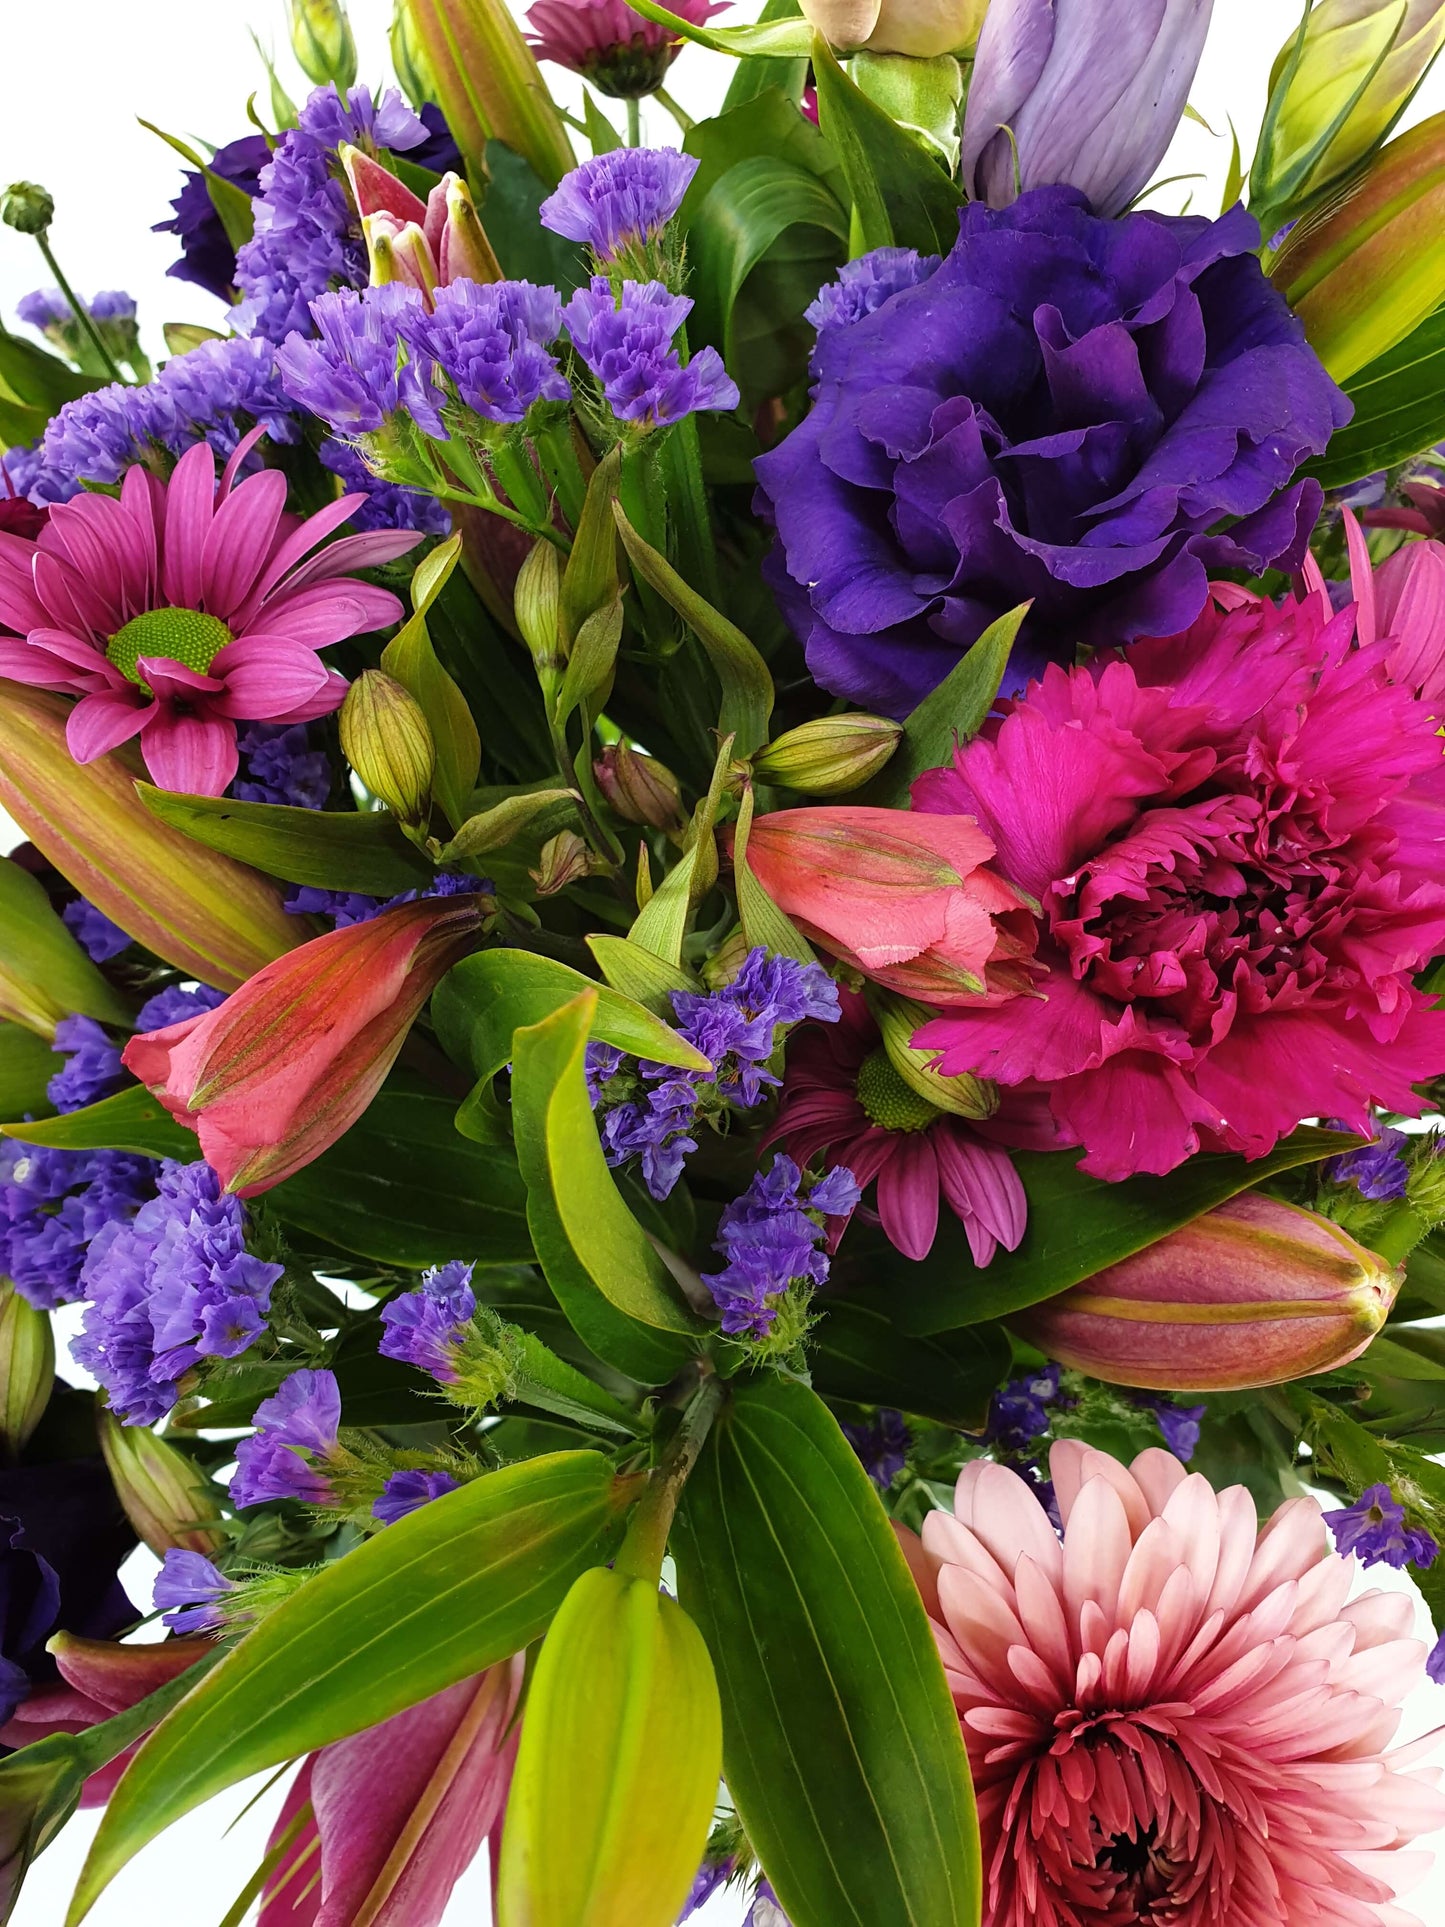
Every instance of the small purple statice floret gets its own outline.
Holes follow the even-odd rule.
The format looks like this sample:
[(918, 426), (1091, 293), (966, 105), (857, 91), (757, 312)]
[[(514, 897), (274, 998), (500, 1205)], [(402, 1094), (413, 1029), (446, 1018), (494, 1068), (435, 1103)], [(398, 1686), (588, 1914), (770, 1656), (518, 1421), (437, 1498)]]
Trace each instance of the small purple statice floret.
[(856, 1207), (862, 1192), (849, 1171), (837, 1166), (807, 1191), (800, 1168), (786, 1154), (778, 1154), (768, 1172), (758, 1172), (743, 1195), (724, 1207), (714, 1248), (728, 1260), (723, 1273), (703, 1278), (720, 1310), (724, 1333), (766, 1338), (777, 1318), (777, 1299), (795, 1284), (822, 1285), (828, 1277), (829, 1261), (823, 1248), (827, 1232), (810, 1212), (824, 1216), (845, 1215)]
[(436, 367), (454, 389), (461, 403), (486, 420), (508, 424), (521, 423), (538, 402), (568, 402), (572, 391), (549, 349), (562, 332), (562, 308), (556, 289), (519, 281), (483, 285), (464, 279), (436, 290), (434, 311), (409, 316), (404, 333), (420, 362)]
[(542, 203), (539, 216), (542, 226), (591, 249), (601, 262), (610, 261), (623, 252), (646, 247), (660, 235), (677, 212), (700, 162), (673, 148), (622, 148), (596, 155), (564, 177), (555, 192)]
[(294, 1371), (271, 1398), (260, 1404), (253, 1418), (258, 1431), (237, 1444), (237, 1468), (230, 1487), (232, 1501), (239, 1509), (272, 1500), (295, 1499), (322, 1506), (332, 1502), (332, 1488), (323, 1470), (313, 1460), (324, 1462), (335, 1451), (340, 1420), (340, 1392), (335, 1376), (328, 1369)]
[(121, 954), (132, 942), (131, 936), (85, 898), (79, 896), (62, 909), (62, 921), (94, 962), (103, 963)]
[(459, 1488), (459, 1482), (445, 1471), (403, 1470), (391, 1475), (372, 1509), (372, 1515), (382, 1524), (389, 1525), (435, 1499)]
[(693, 304), (688, 297), (671, 294), (661, 282), (625, 281), (617, 295), (606, 277), (598, 276), (574, 294), (564, 310), (564, 320), (575, 347), (601, 387), (608, 406), (617, 419), (652, 429), (668, 426), (698, 411), (729, 411), (737, 406), (741, 395), (714, 347), (704, 347), (685, 366), (672, 342)]
[(378, 1349), (382, 1355), (410, 1364), (445, 1384), (457, 1382), (456, 1350), (469, 1329), (477, 1307), (471, 1284), (473, 1265), (453, 1260), (445, 1266), (424, 1271), (420, 1286), (388, 1302), (380, 1313), (385, 1330)]
[(1351, 1506), (1326, 1512), (1323, 1517), (1333, 1533), (1337, 1550), (1342, 1554), (1355, 1554), (1364, 1566), (1383, 1563), (1401, 1571), (1407, 1564), (1426, 1570), (1437, 1558), (1440, 1548), (1430, 1532), (1405, 1525), (1405, 1507), (1396, 1500), (1387, 1484), (1380, 1483), (1367, 1488)]
[(192, 1550), (168, 1548), (154, 1583), (153, 1607), (162, 1613), (162, 1621), (171, 1631), (184, 1634), (217, 1631), (224, 1625), (224, 1616), (219, 1609), (219, 1601), (237, 1585), (203, 1555)]
[(122, 1064), (120, 1049), (96, 1020), (79, 1014), (61, 1020), (56, 1026), (54, 1049), (68, 1058), (65, 1066), (48, 1080), (47, 1095), (60, 1113), (74, 1112), (116, 1092), (128, 1079)]

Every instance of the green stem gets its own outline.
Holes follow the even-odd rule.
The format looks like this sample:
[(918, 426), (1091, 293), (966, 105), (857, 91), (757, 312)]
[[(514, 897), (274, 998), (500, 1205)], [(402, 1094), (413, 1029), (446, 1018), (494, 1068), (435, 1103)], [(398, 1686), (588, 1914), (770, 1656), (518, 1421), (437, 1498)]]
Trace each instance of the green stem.
[(695, 124), (694, 120), (664, 88), (658, 86), (653, 96), (658, 102), (673, 118), (684, 135), (691, 131)]
[(627, 127), (627, 145), (635, 147), (641, 145), (641, 116), (639, 100), (634, 97), (628, 99), (626, 103)]
[(659, 1580), (671, 1528), (681, 1494), (728, 1394), (726, 1384), (708, 1367), (684, 1413), (679, 1428), (650, 1476), (649, 1484), (632, 1515), (622, 1548), (615, 1562), (617, 1571), (654, 1583)]
[(90, 339), (102, 363), (115, 382), (125, 384), (125, 378), (98, 331), (88, 309), (74, 292), (59, 265), (48, 239), (48, 234), (42, 230), (36, 237), (40, 250), (59, 288)]

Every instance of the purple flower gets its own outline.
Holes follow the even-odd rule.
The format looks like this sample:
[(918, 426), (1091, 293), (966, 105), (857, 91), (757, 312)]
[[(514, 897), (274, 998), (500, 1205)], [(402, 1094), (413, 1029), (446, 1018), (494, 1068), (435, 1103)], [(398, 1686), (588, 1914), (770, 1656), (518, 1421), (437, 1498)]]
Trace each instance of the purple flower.
[(226, 1624), (218, 1603), (238, 1586), (203, 1555), (191, 1550), (168, 1548), (153, 1587), (153, 1608), (162, 1613), (163, 1623), (173, 1632), (184, 1634), (218, 1631)]
[(6, 449), (0, 457), (0, 502), (18, 498), (41, 504), (57, 503), (68, 499), (80, 490), (80, 483), (61, 471), (49, 468), (40, 445), (15, 444)]
[(258, 1430), (237, 1445), (237, 1469), (230, 1486), (232, 1502), (239, 1508), (290, 1497), (320, 1506), (332, 1502), (332, 1488), (320, 1466), (335, 1452), (340, 1421), (340, 1393), (335, 1377), (329, 1370), (300, 1370), (288, 1375), (274, 1396), (260, 1404), (253, 1418)]
[(10, 1276), (20, 1294), (37, 1309), (50, 1310), (81, 1296), (81, 1275), (90, 1241), (110, 1222), (127, 1223), (151, 1192), (155, 1166), (150, 1160), (115, 1151), (71, 1152), (0, 1139), (0, 1275)]
[(1428, 1568), (1439, 1554), (1439, 1545), (1428, 1531), (1405, 1526), (1405, 1507), (1395, 1500), (1388, 1486), (1382, 1483), (1367, 1488), (1352, 1506), (1325, 1512), (1324, 1517), (1334, 1536), (1336, 1547), (1341, 1554), (1355, 1554), (1365, 1566), (1381, 1562), (1399, 1570), (1410, 1564), (1422, 1570)]
[(471, 1284), (473, 1265), (454, 1260), (444, 1266), (424, 1271), (420, 1287), (390, 1300), (382, 1309), (381, 1320), (386, 1329), (378, 1347), (381, 1354), (411, 1365), (444, 1383), (455, 1383), (459, 1376), (456, 1359), (457, 1350), (469, 1331), (477, 1307)]
[(232, 338), (205, 342), (167, 362), (154, 384), (175, 418), (164, 444), (178, 455), (202, 438), (220, 455), (228, 457), (251, 427), (262, 426), (273, 441), (292, 445), (300, 440), (300, 423), (283, 386), (275, 349), (263, 339)]
[(356, 292), (350, 288), (320, 295), (309, 304), (319, 340), (292, 331), (276, 355), (287, 394), (339, 432), (349, 437), (379, 431), (398, 415), (412, 416), (428, 436), (446, 438), (427, 364), (406, 358), (403, 343), (405, 326), (422, 315), (421, 291), (399, 282)]
[(361, 288), (367, 284), (366, 251), (353, 222), (350, 203), (325, 145), (295, 129), (284, 136), (260, 176), (260, 193), (253, 202), (256, 230), (236, 255), (235, 280), (244, 297), (232, 315), (233, 326), (280, 344), (291, 331), (312, 332), (310, 301), (333, 287)]
[[(213, 204), (204, 176), (198, 170), (186, 170), (180, 194), (172, 201), (173, 219), (155, 224), (153, 231), (174, 233), (181, 243), (182, 256), (167, 269), (168, 276), (197, 285), (223, 300), (229, 297), (236, 277), (236, 251)], [(212, 171), (253, 197), (258, 193), (260, 173), (270, 163), (271, 148), (263, 135), (243, 136), (219, 148), (209, 163)]]
[(132, 942), (131, 937), (88, 900), (78, 897), (66, 905), (62, 911), (62, 919), (71, 933), (94, 962), (103, 963), (121, 954)]
[(436, 290), (433, 313), (418, 312), (409, 317), (405, 337), (419, 357), (439, 369), (462, 404), (484, 419), (500, 423), (520, 423), (539, 401), (566, 402), (572, 391), (548, 348), (562, 332), (562, 309), (556, 290), (522, 281), (482, 285), (462, 279)]
[(1207, 1406), (1178, 1406), (1165, 1396), (1152, 1393), (1136, 1394), (1136, 1403), (1153, 1413), (1169, 1450), (1185, 1464), (1191, 1460), (1199, 1442), (1202, 1421), (1207, 1411)]
[(1219, 221), (1142, 213), (1099, 221), (1074, 189), (1038, 188), (1001, 212), (974, 203), (962, 210), (959, 242), (926, 282), (893, 295), (860, 321), (824, 330), (815, 349), (815, 404), (797, 429), (756, 463), (762, 504), (779, 533), (769, 575), (816, 680), (830, 691), (901, 717), (938, 684), (994, 618), (1033, 598), (1009, 679), (1014, 688), (1050, 658), (1072, 661), (1077, 647), (1183, 632), (1203, 609), (1209, 576), (1226, 568), (1296, 567), (1322, 498), (1313, 480), (1288, 487), (1297, 465), (1322, 449), (1351, 407), (1307, 345), (1300, 325), (1259, 268), (1257, 224), (1239, 207)]
[(679, 1927), (726, 1885), (736, 1871), (736, 1859), (730, 1855), (721, 1859), (706, 1859), (695, 1876), (693, 1884), (678, 1920)]
[(313, 90), (298, 114), (298, 130), (335, 152), (343, 142), (366, 149), (374, 155), (378, 149), (409, 152), (428, 143), (436, 137), (396, 88), (387, 88), (376, 99), (365, 85), (352, 86), (343, 98), (333, 81)]
[(1049, 1432), (1051, 1421), (1048, 1406), (1058, 1399), (1063, 1367), (1052, 1362), (1039, 1372), (1007, 1382), (993, 1395), (984, 1436), (986, 1441), (1006, 1453), (1026, 1454), (1033, 1441)]
[(465, 162), (441, 108), (435, 102), (425, 101), (416, 110), (417, 116), (424, 126), (426, 139), (405, 149), (408, 161), (440, 176), (449, 172), (464, 173)]
[(830, 1263), (822, 1248), (827, 1236), (822, 1217), (847, 1214), (856, 1207), (861, 1193), (850, 1172), (837, 1167), (809, 1189), (796, 1163), (779, 1153), (768, 1172), (756, 1174), (744, 1195), (724, 1207), (714, 1248), (728, 1260), (722, 1273), (703, 1278), (720, 1310), (723, 1332), (765, 1339), (777, 1319), (781, 1298), (797, 1285), (812, 1287), (826, 1282)]
[(790, 1927), (789, 1921), (778, 1902), (776, 1894), (766, 1877), (760, 1877), (751, 1907), (742, 1927)]
[[(1365, 1198), (1378, 1202), (1399, 1200), (1406, 1195), (1409, 1171), (1404, 1155), (1410, 1144), (1409, 1135), (1392, 1127), (1383, 1127), (1372, 1144), (1328, 1160), (1323, 1167), (1325, 1178), (1337, 1184), (1354, 1184)], [(1330, 1120), (1338, 1128), (1346, 1128), (1343, 1124)]]
[(818, 334), (865, 319), (894, 294), (924, 283), (941, 265), (940, 256), (922, 256), (912, 249), (885, 246), (844, 264), (834, 281), (824, 286), (805, 312)]
[(433, 1500), (459, 1488), (459, 1481), (444, 1471), (403, 1470), (391, 1475), (373, 1506), (372, 1515), (382, 1524), (389, 1525)]
[(1437, 1684), (1445, 1685), (1445, 1633), (1438, 1638), (1427, 1658), (1425, 1670), (1431, 1681)]
[(346, 492), (366, 495), (368, 499), (350, 518), (349, 527), (358, 532), (385, 529), (417, 530), (427, 534), (447, 535), (451, 527), (451, 515), (445, 504), (426, 492), (381, 481), (368, 467), (356, 449), (340, 439), (328, 438), (317, 451), (320, 462), (340, 479)]
[(176, 413), (156, 382), (140, 387), (117, 383), (93, 391), (65, 404), (48, 423), (40, 444), (40, 472), (32, 481), (30, 495), (47, 503), (68, 499), (79, 480), (107, 486), (120, 480), (126, 469), (144, 458), (153, 445), (164, 448), (176, 433)]
[(872, 1418), (857, 1424), (843, 1423), (841, 1430), (858, 1457), (869, 1477), (882, 1493), (887, 1491), (906, 1463), (911, 1435), (902, 1414), (890, 1408), (878, 1408)]
[(439, 872), (426, 890), (413, 890), (389, 899), (381, 899), (359, 893), (336, 891), (310, 886), (292, 886), (285, 895), (284, 906), (289, 914), (324, 916), (338, 929), (370, 920), (385, 910), (426, 897), (441, 897), (459, 894), (490, 893), (493, 887), (489, 879)]
[[(325, 749), (314, 745), (307, 724), (252, 723), (237, 735), (244, 774), (232, 785), (232, 794), (240, 800), (323, 810), (330, 794), (332, 779), (331, 765)], [(354, 516), (350, 526), (358, 526)]]
[(129, 1079), (122, 1066), (120, 1047), (114, 1044), (104, 1028), (94, 1019), (76, 1014), (57, 1023), (53, 1047), (67, 1058), (65, 1066), (51, 1077), (47, 1085), (47, 1094), (58, 1111), (71, 1113), (117, 1091)]
[(16, 318), (42, 333), (72, 320), (72, 310), (69, 302), (58, 288), (43, 290), (36, 290), (20, 297), (15, 306)]
[(700, 162), (674, 148), (620, 148), (596, 155), (564, 177), (555, 192), (542, 203), (539, 216), (542, 226), (591, 249), (601, 262), (645, 249), (658, 238), (677, 212)]
[(596, 276), (588, 288), (578, 289), (564, 310), (564, 320), (576, 349), (602, 388), (604, 397), (615, 418), (651, 429), (667, 426), (697, 411), (730, 410), (738, 405), (739, 392), (714, 348), (705, 346), (685, 367), (672, 341), (693, 305), (687, 297), (670, 294), (661, 282), (624, 281), (617, 296), (605, 276)]
[(136, 1031), (142, 1034), (166, 1028), (216, 1009), (225, 1001), (226, 993), (211, 987), (197, 984), (191, 987), (169, 986), (154, 995), (143, 1004), (136, 1018)]
[(91, 1301), (71, 1353), (107, 1389), (112, 1407), (126, 1424), (155, 1423), (172, 1408), (180, 1394), (180, 1381), (203, 1357), (232, 1357), (247, 1349), (262, 1330), (273, 1287), (284, 1267), (258, 1259), (246, 1249), (247, 1216), (239, 1198), (223, 1191), (217, 1174), (203, 1161), (182, 1166), (168, 1161), (161, 1165), (155, 1193), (128, 1222), (112, 1220), (98, 1228), (84, 1261), (80, 1282)]

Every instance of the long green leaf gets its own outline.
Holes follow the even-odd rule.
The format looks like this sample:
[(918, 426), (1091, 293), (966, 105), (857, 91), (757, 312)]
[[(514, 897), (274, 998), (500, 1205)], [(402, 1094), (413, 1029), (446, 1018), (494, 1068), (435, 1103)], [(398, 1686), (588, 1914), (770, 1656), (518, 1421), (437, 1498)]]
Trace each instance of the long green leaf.
[(688, 969), (668, 963), (651, 951), (629, 939), (594, 933), (586, 939), (607, 984), (667, 1021), (675, 1015), (671, 1000), (672, 992), (698, 992), (701, 983)]
[(1031, 605), (1026, 603), (1003, 615), (987, 628), (945, 679), (913, 711), (905, 721), (903, 739), (887, 766), (865, 793), (869, 804), (891, 807), (905, 806), (912, 783), (924, 771), (950, 763), (956, 742), (967, 742), (981, 727), (997, 697), (1014, 642)]
[(296, 884), (383, 896), (397, 895), (425, 884), (432, 876), (431, 866), (405, 838), (390, 815), (383, 811), (324, 811), (170, 792), (140, 781), (135, 789), (152, 814), (205, 846), (248, 863), (270, 875)]
[(51, 1077), (64, 1068), (66, 1058), (54, 1052), (46, 1039), (13, 1022), (0, 1020), (0, 1118), (37, 1117), (52, 1110), (46, 1088)]
[(744, 57), (794, 60), (808, 56), (812, 35), (806, 22), (783, 17), (734, 28), (712, 29), (698, 25), (650, 0), (628, 0), (633, 11), (667, 28), (679, 38), (693, 41), (714, 51)]
[(1008, 1370), (1012, 1353), (1008, 1340), (997, 1325), (982, 1324), (938, 1337), (909, 1336), (893, 1323), (893, 1296), (831, 1294), (819, 1304), (825, 1313), (812, 1336), (811, 1369), (814, 1387), (827, 1397), (898, 1408), (959, 1429), (979, 1429), (985, 1424), (993, 1391)]
[(4, 1125), (3, 1134), (25, 1142), (71, 1150), (115, 1149), (146, 1156), (192, 1161), (199, 1155), (196, 1134), (174, 1120), (157, 1099), (139, 1083), (81, 1109), (58, 1116)]
[(92, 962), (53, 908), (40, 881), (9, 858), (0, 858), (0, 929), (4, 935), (4, 953), (0, 960), (0, 998), (8, 981), (20, 1005), (32, 1003), (62, 1015), (78, 1012), (116, 1025), (130, 1026), (130, 1007)]
[(793, 1927), (978, 1927), (980, 1903), (978, 1834), (961, 1731), (922, 1603), (878, 1498), (831, 1415), (812, 1392), (796, 1382), (768, 1379), (740, 1385), (688, 1484), (673, 1539), (683, 1605), (698, 1622), (712, 1654), (723, 1704), (725, 1778), (748, 1833)]
[(820, 228), (846, 244), (849, 231), (849, 213), (815, 173), (763, 153), (739, 162), (723, 174), (689, 225), (690, 286), (697, 304), (699, 332), (704, 339), (724, 341), (724, 359), (732, 366), (737, 358), (732, 325), (733, 306), (749, 274), (787, 230), (797, 225)]
[(671, 1275), (622, 1198), (604, 1158), (586, 1086), (584, 1053), (594, 1021), (597, 993), (594, 988), (538, 1023), (515, 1032), (513, 1063), (513, 1117), (518, 1159), (528, 1192), (528, 1219), (537, 1255), (555, 1294), (580, 1338), (605, 1361), (643, 1383), (665, 1383), (691, 1355), (706, 1327), (684, 1302)]
[(0, 391), (24, 409), (37, 411), (42, 423), (66, 403), (105, 385), (103, 379), (77, 373), (56, 355), (14, 334), (0, 333)]
[(140, 125), (156, 135), (202, 174), (211, 203), (233, 249), (239, 249), (252, 238), (254, 230), (254, 210), (251, 195), (234, 182), (217, 173), (191, 145), (140, 117)]
[[(791, 103), (800, 102), (807, 81), (808, 61), (804, 55), (784, 65), (773, 59), (747, 57), (739, 62), (724, 99), (724, 111), (749, 103), (766, 90), (775, 89)], [(760, 15), (758, 25), (800, 18), (801, 11), (797, 0), (768, 0)]]
[(160, 1725), (138, 1754), (113, 1795), (80, 1879), (67, 1924), (75, 1927), (122, 1866), (176, 1819), (239, 1780), (374, 1725), (525, 1648), (545, 1627), (579, 1573), (606, 1560), (631, 1493), (599, 1453), (578, 1452), (538, 1459), (490, 1473), (414, 1512), (328, 1566), (255, 1628)]
[(835, 147), (853, 199), (857, 230), (863, 249), (896, 244), (932, 253), (948, 253), (957, 237), (962, 192), (937, 161), (882, 108), (866, 97), (844, 73), (821, 34), (813, 35), (812, 55), (822, 131)]
[(1334, 434), (1324, 455), (1306, 470), (1327, 489), (1338, 488), (1409, 459), (1445, 439), (1445, 308), (1441, 308), (1419, 325), (1404, 341), (1351, 376), (1344, 386), (1356, 412), (1348, 425)]

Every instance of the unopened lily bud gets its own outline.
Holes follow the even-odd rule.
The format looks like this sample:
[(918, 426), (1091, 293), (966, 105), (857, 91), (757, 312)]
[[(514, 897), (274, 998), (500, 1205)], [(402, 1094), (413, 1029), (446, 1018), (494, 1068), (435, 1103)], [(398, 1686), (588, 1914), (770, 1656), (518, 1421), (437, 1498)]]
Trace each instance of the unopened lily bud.
[(49, 1401), (53, 1384), (55, 1355), (50, 1316), (32, 1307), (9, 1280), (0, 1279), (0, 1457), (14, 1458), (32, 1435)]
[(866, 47), (872, 52), (895, 53), (922, 59), (969, 52), (977, 41), (989, 0), (800, 0), (804, 17), (836, 47), (849, 52)]
[(358, 71), (357, 48), (343, 0), (291, 0), (289, 9), (292, 46), (299, 65), (313, 83), (320, 86), (332, 81), (343, 93), (355, 83)]
[(391, 214), (379, 212), (362, 217), (362, 229), (368, 252), (369, 279), (372, 286), (383, 286), (396, 281), (415, 288), (429, 298), (437, 283), (436, 265), (422, 229), (415, 223), (399, 223)]
[(428, 814), (436, 767), (436, 748), (424, 711), (405, 686), (382, 670), (365, 670), (351, 686), (340, 712), (340, 736), (343, 752), (366, 788), (389, 808), (404, 824), (421, 824)]
[(418, 108), (435, 100), (435, 88), (418, 39), (408, 0), (398, 0), (389, 33), (389, 45), (393, 73), (412, 106)]
[[(440, 282), (445, 285), (467, 278), (480, 284), (498, 282), (504, 278), (502, 268), (485, 230), (466, 182), (457, 174), (449, 172), (432, 192), (428, 202), (428, 234), (439, 225), (439, 239), (436, 245)], [(439, 196), (445, 211), (445, 219), (437, 224), (431, 205)]]
[(625, 739), (609, 745), (593, 766), (598, 786), (614, 813), (625, 822), (649, 826), (673, 834), (680, 832), (685, 821), (680, 785), (675, 775), (654, 757), (639, 753)]
[(171, 1547), (209, 1555), (225, 1544), (227, 1535), (220, 1525), (221, 1512), (214, 1486), (190, 1457), (146, 1427), (123, 1425), (108, 1408), (98, 1411), (98, 1428), (103, 1455), (122, 1507), (141, 1541), (160, 1557)]
[(561, 637), (561, 562), (555, 545), (540, 538), (523, 564), (516, 583), (514, 608), (518, 629), (532, 656), (544, 693), (550, 698), (565, 667), (566, 656)]
[(910, 1090), (941, 1111), (972, 1120), (988, 1118), (999, 1108), (998, 1087), (989, 1081), (967, 1073), (945, 1077), (930, 1066), (937, 1053), (913, 1048), (912, 1036), (936, 1014), (914, 1001), (876, 990), (869, 994), (869, 1006), (879, 1026), (887, 1059)]
[(1312, 346), (1331, 375), (1340, 382), (1402, 341), (1445, 299), (1445, 244), (1440, 237), (1445, 216), (1445, 114), (1438, 114), (1386, 145), (1365, 167), (1355, 181), (1323, 209), (1297, 223), (1270, 269), (1270, 278), (1298, 313)]
[(885, 767), (903, 737), (903, 725), (885, 717), (848, 713), (811, 720), (784, 733), (751, 758), (753, 771), (758, 779), (810, 795), (826, 796), (849, 793), (865, 785)]
[(33, 182), (20, 181), (11, 184), (0, 196), (0, 221), (22, 233), (36, 235), (45, 233), (53, 222), (55, 207), (54, 199), (45, 188)]
[(604, 867), (580, 835), (569, 829), (552, 836), (542, 847), (537, 866), (529, 871), (539, 896), (551, 896), (588, 876), (599, 873)]
[(1050, 1356), (1105, 1382), (1184, 1393), (1243, 1390), (1337, 1369), (1359, 1356), (1384, 1324), (1403, 1276), (1327, 1218), (1263, 1194), (1248, 1192), (1011, 1321), (1023, 1335)]

